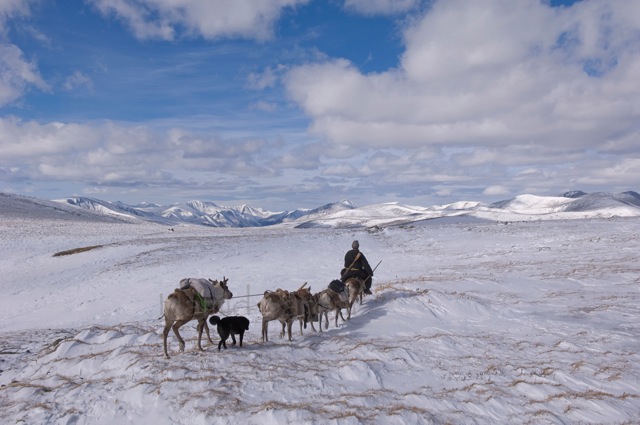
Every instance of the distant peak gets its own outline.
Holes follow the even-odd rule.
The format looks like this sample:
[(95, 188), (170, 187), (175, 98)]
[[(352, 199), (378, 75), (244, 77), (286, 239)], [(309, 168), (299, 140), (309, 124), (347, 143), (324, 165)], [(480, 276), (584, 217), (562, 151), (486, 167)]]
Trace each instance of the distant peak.
[(569, 198), (578, 198), (583, 196), (587, 194), (586, 193), (582, 191), (578, 190), (576, 191), (569, 191), (562, 194), (562, 197)]
[(625, 191), (627, 192), (622, 192), (622, 195), (632, 196), (638, 198), (640, 198), (640, 194), (634, 191)]
[(347, 208), (355, 209), (359, 207), (358, 206), (352, 202), (348, 200), (342, 200), (337, 203), (337, 204), (341, 205)]

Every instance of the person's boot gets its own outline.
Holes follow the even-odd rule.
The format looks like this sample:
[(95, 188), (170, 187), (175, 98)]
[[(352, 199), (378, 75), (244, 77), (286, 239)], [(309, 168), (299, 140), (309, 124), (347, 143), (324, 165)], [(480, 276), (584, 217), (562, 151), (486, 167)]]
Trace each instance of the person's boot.
[(369, 295), (373, 294), (372, 293), (370, 289), (370, 287), (365, 287), (364, 294)]

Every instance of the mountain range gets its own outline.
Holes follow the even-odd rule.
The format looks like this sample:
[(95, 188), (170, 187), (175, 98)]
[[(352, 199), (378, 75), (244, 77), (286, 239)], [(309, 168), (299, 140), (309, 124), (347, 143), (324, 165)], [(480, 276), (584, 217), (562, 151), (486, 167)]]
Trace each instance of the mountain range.
[(359, 207), (348, 200), (327, 204), (314, 209), (297, 209), (292, 211), (272, 212), (246, 205), (234, 207), (223, 206), (210, 202), (196, 200), (164, 206), (147, 203), (133, 205), (84, 197), (74, 197), (50, 201), (18, 195), (0, 193), (0, 216), (38, 218), (76, 219), (98, 221), (146, 221), (170, 226), (187, 225), (200, 225), (214, 227), (258, 227), (280, 225), (300, 228), (331, 227), (347, 228), (444, 223), (459, 223), (483, 221), (505, 222), (517, 221), (626, 217), (640, 217), (640, 194), (633, 191), (613, 194), (599, 192), (590, 194), (580, 191), (571, 191), (559, 196), (518, 195), (514, 198), (489, 204), (472, 201), (464, 201), (429, 207), (411, 206), (393, 202)]

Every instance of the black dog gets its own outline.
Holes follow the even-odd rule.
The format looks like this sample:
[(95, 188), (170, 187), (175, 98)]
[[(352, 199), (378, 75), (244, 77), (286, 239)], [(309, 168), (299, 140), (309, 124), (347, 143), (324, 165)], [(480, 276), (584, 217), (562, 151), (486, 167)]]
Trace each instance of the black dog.
[(220, 352), (222, 346), (227, 349), (226, 341), (230, 335), (233, 341), (232, 345), (236, 344), (235, 335), (239, 335), (239, 345), (242, 347), (243, 338), (245, 330), (248, 330), (250, 322), (245, 316), (233, 316), (221, 318), (215, 315), (210, 317), (209, 322), (212, 325), (216, 325), (218, 333), (221, 339), (218, 345), (218, 349)]

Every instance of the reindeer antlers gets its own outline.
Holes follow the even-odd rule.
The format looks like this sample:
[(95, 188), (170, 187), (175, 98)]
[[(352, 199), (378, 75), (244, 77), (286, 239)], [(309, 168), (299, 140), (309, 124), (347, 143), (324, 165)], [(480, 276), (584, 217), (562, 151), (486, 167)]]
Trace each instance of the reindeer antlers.
[(208, 278), (209, 282), (211, 282), (213, 284), (220, 283), (224, 283), (225, 285), (228, 281), (228, 277), (227, 279), (224, 275), (222, 281), (214, 280), (210, 278)]

